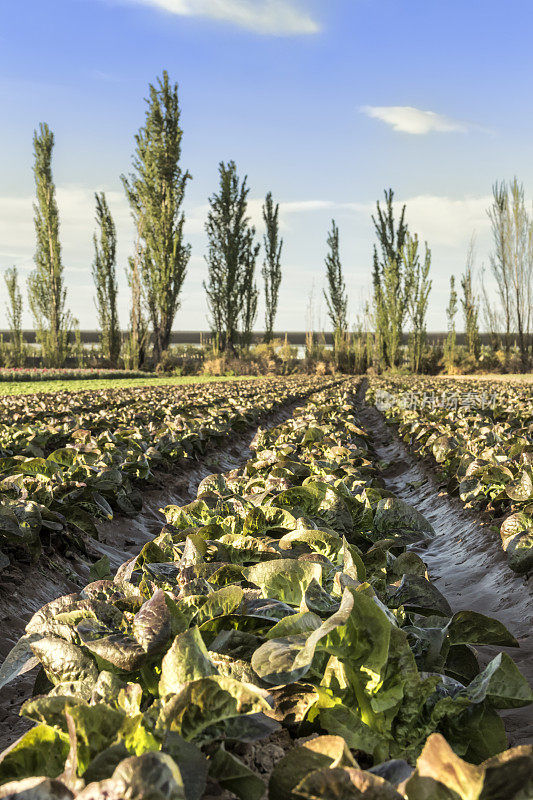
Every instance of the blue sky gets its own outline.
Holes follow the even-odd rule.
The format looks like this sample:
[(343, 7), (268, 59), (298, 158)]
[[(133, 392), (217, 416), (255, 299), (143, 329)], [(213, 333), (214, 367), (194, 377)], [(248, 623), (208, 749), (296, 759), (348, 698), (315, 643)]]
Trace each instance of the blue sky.
[(338, 221), (352, 320), (368, 295), (373, 235), (370, 212), (385, 187), (393, 186), (398, 200), (407, 203), (407, 220), (432, 249), (434, 288), (430, 299), (429, 328), (444, 328), (449, 275), (463, 269), (468, 240), (476, 230), (478, 267), (489, 261), (490, 235), (486, 213), (493, 180), (519, 175), (529, 192), (532, 182), (533, 111), (529, 102), (532, 61), (530, 35), (533, 14), (529, 0), (328, 0), (46, 0), (23, 0), (0, 5), (0, 151), (0, 269), (16, 264), (24, 281), (32, 266), (34, 239), (32, 216), (32, 133), (40, 121), (47, 121), (55, 133), (54, 171), (62, 220), (61, 233), (69, 302), (83, 329), (96, 327), (91, 276), (94, 190), (106, 190), (119, 232), (120, 321), (127, 324), (128, 294), (123, 272), (132, 244), (131, 223), (119, 176), (129, 169), (135, 132), (143, 122), (147, 85), (165, 69), (179, 83), (183, 126), (183, 163), (193, 175), (186, 194), (187, 236), (194, 249), (175, 328), (207, 328), (207, 311), (202, 285), (206, 272), (203, 227), (208, 196), (216, 189), (218, 161), (234, 159), (251, 186), (251, 215), (260, 230), (260, 204), (268, 189), (281, 204), (285, 251), (278, 323), (279, 329), (304, 329), (310, 292), (314, 286), (315, 325), (325, 324), (325, 308), (321, 300), (326, 234), (332, 217)]

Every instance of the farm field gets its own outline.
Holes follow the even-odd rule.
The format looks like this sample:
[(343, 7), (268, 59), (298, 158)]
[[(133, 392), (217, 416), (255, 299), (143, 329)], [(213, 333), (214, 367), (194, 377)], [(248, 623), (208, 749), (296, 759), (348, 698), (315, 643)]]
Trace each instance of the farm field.
[(528, 574), (533, 568), (533, 387), (526, 382), (492, 381), (488, 384), (474, 380), (410, 378), (372, 379), (369, 396), (383, 412), (387, 420), (394, 424), (403, 440), (418, 454), (433, 460), (446, 483), (446, 489), (469, 507), (483, 511), (488, 522), (499, 531), (510, 568), (521, 574)]
[[(530, 670), (531, 593), (522, 576), (511, 571), (462, 507), (454, 516), (462, 530), (451, 530), (452, 498), (440, 495), (415, 471), (419, 468), (372, 407), (363, 403), (360, 381), (301, 378), (206, 385), (199, 396), (193, 387), (124, 389), (55, 397), (52, 419), (44, 397), (3, 398), (0, 405), (8, 422), (0, 433), (5, 465), (6, 558), (31, 560), (62, 542), (72, 550), (136, 524), (143, 518), (151, 532), (117, 569), (109, 557), (98, 559), (86, 579), (27, 616), (24, 633), (0, 667), (0, 694), (23, 686), (21, 716), (26, 732), (0, 755), (0, 797), (76, 798), (227, 798), (287, 800), (333, 798), (493, 800), (531, 797), (533, 777)], [(478, 572), (476, 544), (482, 543), (485, 575), (494, 582), (469, 593)], [(140, 509), (156, 482), (162, 515)], [(172, 498), (179, 476), (189, 475), (186, 503)], [(460, 584), (446, 585), (454, 557), (463, 570)], [(249, 456), (239, 442), (255, 428)], [(473, 559), (464, 558), (467, 523)], [(461, 541), (462, 561), (453, 552)], [(508, 387), (498, 395), (503, 406)]]
[(142, 508), (142, 496), (139, 486), (153, 479), (154, 470), (170, 470), (172, 465), (202, 455), (208, 446), (248, 426), (260, 418), (328, 383), (319, 379), (301, 377), (297, 379), (211, 383), (204, 387), (199, 398), (196, 384), (177, 389), (166, 385), (54, 394), (52, 403), (43, 395), (1, 398), (0, 446), (2, 455), (0, 466), (2, 502), (0, 534), (2, 569), (8, 568), (11, 560), (26, 559), (35, 560), (41, 554), (43, 542), (55, 549), (70, 545), (83, 549), (83, 535), (98, 539), (97, 520), (112, 519), (115, 512), (134, 517)]
[(193, 384), (203, 385), (207, 383), (244, 380), (253, 380), (255, 376), (216, 377), (209, 376), (180, 376), (176, 377), (103, 378), (85, 379), (22, 381), (10, 381), (0, 382), (0, 397), (5, 396), (36, 394), (55, 394), (59, 392), (78, 392), (86, 389), (92, 391), (102, 389), (127, 388), (149, 386), (177, 386)]

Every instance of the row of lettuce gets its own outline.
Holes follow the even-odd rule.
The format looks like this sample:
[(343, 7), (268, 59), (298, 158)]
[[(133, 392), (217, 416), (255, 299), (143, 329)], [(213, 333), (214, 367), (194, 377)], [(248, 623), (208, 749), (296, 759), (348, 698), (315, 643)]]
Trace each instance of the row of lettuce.
[[(192, 503), (164, 508), (167, 523), (159, 534), (112, 576), (91, 583), (80, 592), (59, 598), (37, 612), (0, 670), (0, 687), (30, 668), (38, 667), (34, 696), (24, 703), (20, 713), (36, 724), (0, 757), (0, 797), (77, 800), (199, 800), (205, 795), (257, 800), (267, 793), (271, 800), (324, 800), (366, 798), (370, 800), (528, 800), (533, 788), (533, 747), (509, 749), (499, 711), (531, 704), (533, 692), (505, 650), (481, 669), (475, 646), (518, 647), (513, 635), (498, 621), (468, 610), (453, 613), (444, 597), (429, 580), (424, 563), (408, 546), (430, 540), (434, 530), (421, 514), (383, 488), (379, 463), (354, 410), (353, 386), (345, 384), (317, 394), (287, 422), (254, 437), (252, 457), (243, 468), (204, 478)], [(274, 746), (279, 756), (273, 770), (265, 765)]]
[(433, 458), (446, 480), (449, 493), (459, 496), (462, 501), (472, 507), (484, 510), (499, 527), (502, 545), (506, 552), (509, 565), (516, 573), (527, 574), (533, 570), (533, 388), (523, 383), (460, 381), (439, 379), (403, 377), (401, 378), (371, 378), (369, 397), (397, 428), (402, 439), (418, 454)]
[(156, 377), (155, 373), (146, 372), (138, 370), (104, 369), (92, 368), (26, 368), (20, 367), (18, 368), (0, 368), (0, 382), (17, 382), (62, 380), (60, 381), (75, 380), (90, 380), (101, 379), (148, 378)]
[(329, 382), (323, 379), (301, 376), (296, 378), (210, 384), (202, 388), (166, 386), (79, 392), (81, 393), (0, 398), (0, 570), (8, 567), (12, 561), (38, 559), (44, 542), (55, 550), (75, 546), (83, 551), (86, 536), (98, 538), (97, 523), (118, 513), (134, 517), (142, 507), (141, 486), (153, 480), (154, 470), (171, 470), (190, 459), (200, 457), (209, 446), (218, 444), (289, 402), (304, 397)]

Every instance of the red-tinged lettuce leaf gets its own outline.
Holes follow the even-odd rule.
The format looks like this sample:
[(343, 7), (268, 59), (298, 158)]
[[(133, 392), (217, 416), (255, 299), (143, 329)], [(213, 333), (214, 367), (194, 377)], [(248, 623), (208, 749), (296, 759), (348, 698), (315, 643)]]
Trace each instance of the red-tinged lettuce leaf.
[(461, 500), (466, 503), (476, 500), (479, 496), (483, 494), (483, 483), (476, 477), (467, 477), (459, 483), (459, 495)]
[(397, 788), (406, 781), (413, 773), (413, 767), (404, 760), (400, 759), (394, 759), (389, 761), (383, 762), (367, 771), (384, 779)]
[(56, 684), (74, 681), (80, 681), (95, 682), (98, 676), (98, 670), (93, 659), (80, 648), (75, 645), (58, 638), (47, 636), (31, 644), (32, 650), (41, 663), (50, 682)]
[(271, 690), (271, 699), (274, 705), (274, 709), (268, 713), (274, 719), (282, 723), (286, 727), (296, 726), (305, 720), (309, 711), (318, 701), (318, 690), (313, 686), (309, 684), (298, 683), (298, 684), (283, 686), (278, 689)]
[(134, 637), (148, 654), (153, 654), (159, 652), (164, 648), (171, 636), (171, 615), (166, 600), (165, 593), (159, 588), (143, 605), (134, 618), (132, 624), (132, 632)]
[(91, 625), (91, 619), (77, 626), (77, 630), (86, 648), (99, 659), (105, 669), (113, 668), (127, 672), (139, 669), (147, 661), (147, 654), (143, 648), (133, 637), (121, 632), (107, 632), (106, 628), (98, 623)]
[(67, 594), (57, 598), (36, 611), (26, 626), (26, 633), (37, 633), (42, 634), (43, 627), (47, 622), (63, 612), (68, 611), (75, 608), (82, 596), (74, 592), (74, 594)]

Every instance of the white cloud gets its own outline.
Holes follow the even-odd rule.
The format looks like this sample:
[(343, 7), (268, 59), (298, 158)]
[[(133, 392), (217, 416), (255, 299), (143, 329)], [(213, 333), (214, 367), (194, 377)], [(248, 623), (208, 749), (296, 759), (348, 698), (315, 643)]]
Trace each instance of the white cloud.
[(335, 207), (335, 203), (331, 201), (317, 200), (308, 200), (306, 201), (292, 201), (280, 203), (280, 210), (283, 214), (302, 213), (324, 210)]
[(360, 110), (368, 116), (382, 121), (391, 126), (396, 131), (417, 135), (423, 135), (433, 132), (466, 132), (469, 128), (468, 124), (450, 118), (432, 111), (427, 111), (408, 106), (363, 106)]
[(230, 23), (260, 34), (280, 36), (314, 34), (320, 31), (319, 23), (294, 0), (126, 0), (126, 1), (155, 7), (175, 15), (186, 16), (199, 16)]
[(449, 247), (463, 247), (466, 252), (466, 245), (471, 235), (475, 231), (478, 236), (478, 244), (484, 242), (490, 224), (487, 212), (491, 199), (490, 195), (478, 197), (468, 197), (456, 199), (443, 196), (419, 195), (405, 200), (407, 207), (406, 216), (410, 229), (419, 233), (420, 237), (427, 240), (430, 247), (434, 245)]

